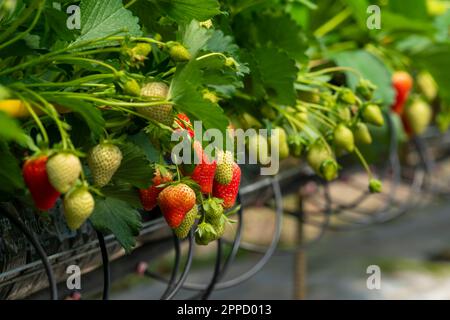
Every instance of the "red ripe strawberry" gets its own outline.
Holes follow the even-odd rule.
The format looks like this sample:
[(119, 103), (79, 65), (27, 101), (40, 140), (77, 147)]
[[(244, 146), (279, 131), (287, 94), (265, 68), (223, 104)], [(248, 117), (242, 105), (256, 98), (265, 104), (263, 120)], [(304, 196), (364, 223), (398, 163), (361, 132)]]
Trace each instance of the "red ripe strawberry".
[(214, 179), (215, 174), (217, 166), (217, 162), (209, 159), (209, 158), (205, 153), (202, 147), (200, 142), (196, 141), (194, 143), (194, 152), (196, 153), (200, 163), (196, 165), (190, 176), (193, 180), (199, 184), (202, 193), (206, 194), (210, 194), (212, 192)]
[(157, 187), (160, 185), (172, 181), (172, 177), (171, 173), (165, 170), (162, 173), (161, 170), (157, 168), (155, 172), (154, 178), (152, 180), (153, 184), (149, 188), (145, 189), (140, 189), (139, 191), (141, 203), (145, 211), (150, 211), (155, 208), (157, 204), (157, 200), (159, 195), (163, 189)]
[(181, 184), (172, 185), (167, 187), (159, 194), (158, 201), (159, 207), (160, 207), (169, 226), (174, 229), (180, 226), (186, 215), (196, 204), (196, 198), (195, 193), (187, 184), (179, 183)]
[(237, 196), (239, 191), (239, 187), (241, 178), (241, 171), (240, 166), (234, 163), (233, 173), (233, 177), (231, 182), (227, 185), (223, 185), (217, 182), (214, 183), (213, 194), (214, 197), (219, 198), (223, 200), (223, 207), (226, 209), (233, 207), (236, 201)]
[(413, 85), (413, 80), (411, 76), (406, 72), (402, 71), (394, 72), (392, 80), (394, 88), (396, 92), (396, 99), (394, 104), (391, 109), (398, 114), (400, 114), (403, 112), (404, 106), (408, 98), (411, 89)]
[(33, 199), (37, 208), (44, 211), (51, 209), (55, 204), (60, 195), (50, 183), (48, 178), (46, 166), (48, 158), (47, 156), (40, 156), (38, 157), (32, 158), (26, 161), (23, 167), (22, 171), (25, 182), (28, 187), (31, 193)]
[(177, 128), (181, 128), (188, 131), (189, 134), (192, 139), (194, 136), (194, 132), (192, 128), (192, 124), (189, 117), (185, 114), (183, 113), (181, 113), (177, 115), (175, 121), (175, 127)]

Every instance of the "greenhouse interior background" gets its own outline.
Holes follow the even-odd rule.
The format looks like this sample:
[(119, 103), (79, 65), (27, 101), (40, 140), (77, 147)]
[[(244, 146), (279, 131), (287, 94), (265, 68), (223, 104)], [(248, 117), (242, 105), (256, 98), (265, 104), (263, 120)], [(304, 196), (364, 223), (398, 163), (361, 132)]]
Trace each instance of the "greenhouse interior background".
[[(103, 0), (0, 0), (0, 300), (450, 300), (450, 17), (450, 0)], [(268, 303), (261, 306), (239, 312), (267, 315), (272, 312)]]

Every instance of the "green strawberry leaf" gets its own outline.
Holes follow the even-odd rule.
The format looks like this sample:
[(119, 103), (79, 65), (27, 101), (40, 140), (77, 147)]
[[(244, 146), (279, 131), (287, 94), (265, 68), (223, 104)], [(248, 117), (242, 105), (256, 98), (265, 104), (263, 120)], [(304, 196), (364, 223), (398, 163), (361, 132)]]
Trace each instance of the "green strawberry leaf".
[(112, 198), (120, 200), (126, 202), (136, 209), (142, 207), (137, 190), (137, 189), (129, 184), (125, 183), (110, 185), (105, 186), (101, 191), (107, 198)]
[[(331, 57), (337, 62), (335, 63), (340, 66), (353, 68), (361, 74), (363, 78), (367, 79), (377, 86), (377, 90), (375, 92), (375, 98), (382, 100), (385, 106), (389, 106), (393, 103), (395, 94), (392, 86), (391, 73), (383, 62), (365, 50), (357, 50), (353, 51), (347, 51), (338, 53)], [(349, 86), (353, 89), (355, 89), (359, 81), (358, 77), (351, 72), (346, 72), (347, 79)]]
[(148, 137), (144, 132), (141, 132), (137, 134), (132, 136), (129, 136), (129, 140), (138, 146), (143, 150), (149, 161), (157, 163), (159, 162), (161, 158), (161, 154), (159, 150), (155, 148)]
[(200, 50), (204, 48), (211, 36), (211, 34), (208, 30), (204, 28), (199, 25), (198, 21), (194, 20), (188, 25), (182, 29), (182, 43), (186, 46), (193, 57), (195, 57)]
[(186, 23), (194, 19), (201, 21), (207, 20), (211, 18), (220, 13), (220, 4), (215, 0), (198, 0), (194, 1), (190, 0), (155, 0), (153, 1), (162, 12), (177, 22)]
[(0, 145), (0, 191), (11, 193), (18, 189), (23, 189), (25, 186), (20, 167), (16, 159), (10, 151), (8, 146), (5, 142), (1, 142)]
[(120, 145), (123, 156), (121, 165), (117, 171), (114, 175), (114, 179), (126, 183), (128, 183), (138, 188), (144, 189), (149, 187), (151, 183), (153, 176), (153, 171), (145, 153), (142, 149), (133, 143), (128, 142)]
[(73, 31), (67, 28), (61, 27), (66, 25), (67, 18), (67, 14), (65, 12), (58, 10), (54, 8), (45, 8), (44, 14), (47, 20), (52, 31), (56, 33), (61, 40), (69, 41), (73, 41), (75, 39), (75, 35)]
[(208, 41), (206, 47), (209, 51), (216, 52), (228, 53), (236, 56), (239, 51), (239, 47), (235, 44), (234, 40), (231, 36), (227, 35), (223, 35), (225, 34), (220, 30), (215, 30)]
[(64, 107), (72, 111), (80, 116), (85, 121), (92, 133), (94, 138), (99, 137), (103, 134), (103, 130), (105, 126), (105, 120), (103, 119), (102, 112), (92, 104), (88, 102), (83, 101), (76, 99), (70, 99), (62, 97), (55, 96), (49, 98), (49, 102), (55, 103)]
[(205, 128), (207, 129), (214, 128), (224, 132), (228, 124), (228, 120), (223, 111), (218, 105), (213, 103), (208, 100), (204, 99), (201, 92), (202, 84), (206, 85), (203, 75), (204, 71), (200, 68), (202, 67), (206, 69), (209, 65), (208, 62), (203, 61), (200, 63), (196, 61), (192, 61), (181, 68), (178, 68), (171, 85), (170, 92), (170, 97), (176, 104), (176, 108), (193, 118), (190, 120), (197, 120), (201, 119)]
[(258, 48), (250, 53), (250, 67), (252, 71), (252, 79), (255, 81), (251, 89), (257, 97), (265, 94), (271, 98), (277, 103), (288, 105), (295, 105), (296, 97), (294, 85), (297, 75), (297, 68), (294, 60), (290, 58), (287, 54), (275, 48)]
[(128, 203), (118, 199), (112, 198), (99, 198), (97, 197), (94, 211), (90, 218), (91, 221), (95, 229), (105, 233), (112, 232), (127, 253), (131, 252), (136, 243), (135, 237), (139, 235), (139, 233), (142, 228), (142, 224), (140, 216), (136, 210)]
[[(256, 27), (256, 37), (255, 41), (264, 47), (269, 47), (279, 49), (284, 51), (297, 60), (302, 61), (306, 61), (307, 59), (305, 53), (308, 48), (307, 39), (299, 25), (287, 14), (285, 14), (278, 16), (274, 16), (266, 14), (256, 16), (254, 23)], [(247, 35), (247, 37), (251, 37), (251, 35)]]
[[(92, 0), (81, 0), (80, 8), (81, 14), (81, 35), (71, 44), (72, 45), (91, 40), (103, 38), (112, 35), (123, 35), (138, 36), (142, 35), (138, 22), (138, 18), (133, 16), (131, 12), (124, 8), (121, 0), (104, 0), (100, 1)], [(94, 46), (102, 46), (115, 44), (115, 42), (102, 42), (101, 44), (97, 44)]]

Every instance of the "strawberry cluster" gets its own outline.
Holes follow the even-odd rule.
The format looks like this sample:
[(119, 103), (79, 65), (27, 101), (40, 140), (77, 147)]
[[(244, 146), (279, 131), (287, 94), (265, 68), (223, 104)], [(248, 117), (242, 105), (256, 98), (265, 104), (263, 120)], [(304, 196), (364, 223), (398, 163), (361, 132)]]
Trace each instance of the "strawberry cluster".
[[(40, 152), (26, 160), (22, 169), (22, 173), (26, 184), (37, 209), (43, 211), (47, 211), (53, 208), (62, 194), (64, 194), (64, 199), (63, 203), (64, 213), (68, 227), (73, 230), (79, 229), (92, 214), (95, 207), (95, 201), (90, 191), (90, 187), (84, 176), (81, 162), (75, 150), (51, 150), (53, 151)], [(98, 187), (102, 187), (108, 184), (119, 167), (122, 160), (122, 152), (116, 145), (108, 143), (102, 143), (92, 148), (89, 153), (87, 161), (90, 169), (94, 186)]]
[[(167, 223), (180, 239), (186, 238), (198, 218), (198, 225), (196, 231), (196, 243), (206, 245), (212, 241), (217, 240), (224, 234), (226, 223), (230, 221), (224, 211), (230, 209), (235, 205), (240, 186), (241, 174), (240, 168), (235, 162), (230, 152), (219, 151), (216, 159), (210, 159), (204, 150), (200, 142), (195, 140), (191, 143), (197, 162), (192, 169), (187, 165), (177, 171), (178, 179), (174, 180), (174, 174), (165, 166), (156, 164), (151, 186), (146, 189), (139, 190), (142, 207), (147, 211), (152, 211), (157, 205), (161, 210)], [(190, 120), (185, 114), (177, 116), (176, 122), (180, 130), (187, 130), (192, 138), (193, 134)]]

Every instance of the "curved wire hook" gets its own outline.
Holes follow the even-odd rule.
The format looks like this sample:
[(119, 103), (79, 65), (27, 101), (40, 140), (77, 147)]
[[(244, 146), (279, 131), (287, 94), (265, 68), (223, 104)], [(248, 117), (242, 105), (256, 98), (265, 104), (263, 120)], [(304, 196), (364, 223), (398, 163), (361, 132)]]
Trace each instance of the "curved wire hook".
[(173, 236), (175, 251), (175, 260), (171, 276), (166, 289), (164, 293), (162, 295), (160, 299), (161, 300), (165, 300), (166, 298), (170, 293), (174, 285), (177, 278), (177, 275), (179, 271), (180, 263), (181, 252), (180, 247), (180, 242), (178, 238), (175, 233), (176, 232), (173, 232)]
[(109, 257), (103, 233), (97, 230), (95, 230), (97, 235), (98, 240), (102, 258), (103, 276), (103, 287), (102, 300), (109, 300), (111, 277), (110, 268)]
[(33, 231), (29, 230), (29, 228), (25, 225), (21, 219), (6, 210), (0, 210), (0, 214), (4, 215), (8, 219), (10, 220), (13, 225), (25, 235), (28, 240), (32, 245), (38, 254), (41, 260), (45, 270), (49, 283), (50, 294), (51, 300), (58, 300), (58, 294), (56, 282), (52, 267), (44, 250)]

